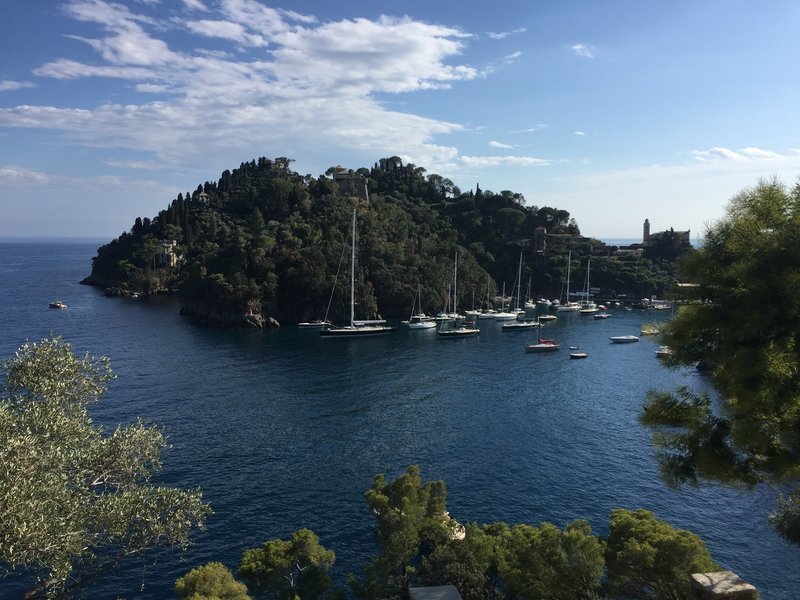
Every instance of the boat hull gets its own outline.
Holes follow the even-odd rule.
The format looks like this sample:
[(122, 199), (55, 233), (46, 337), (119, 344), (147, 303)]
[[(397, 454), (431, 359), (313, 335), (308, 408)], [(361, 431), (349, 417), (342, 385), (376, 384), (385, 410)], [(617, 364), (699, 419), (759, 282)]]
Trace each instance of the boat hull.
[(621, 344), (639, 342), (639, 337), (631, 335), (627, 335), (625, 336), (618, 336), (610, 337), (611, 342)]
[(319, 333), (321, 337), (327, 338), (352, 337), (367, 337), (385, 334), (395, 331), (393, 327), (383, 326), (371, 326), (355, 327), (346, 326), (348, 327), (328, 328), (322, 329)]
[(475, 328), (471, 328), (461, 327), (454, 329), (449, 329), (441, 330), (437, 332), (440, 337), (445, 338), (455, 338), (466, 337), (475, 335), (479, 334), (480, 329)]
[(538, 327), (540, 327), (540, 323), (533, 321), (519, 321), (513, 322), (503, 323), (501, 327), (503, 331), (511, 331), (526, 330)]
[(526, 345), (526, 352), (531, 353), (543, 353), (556, 351), (560, 349), (559, 344), (551, 343), (536, 343), (538, 344)]

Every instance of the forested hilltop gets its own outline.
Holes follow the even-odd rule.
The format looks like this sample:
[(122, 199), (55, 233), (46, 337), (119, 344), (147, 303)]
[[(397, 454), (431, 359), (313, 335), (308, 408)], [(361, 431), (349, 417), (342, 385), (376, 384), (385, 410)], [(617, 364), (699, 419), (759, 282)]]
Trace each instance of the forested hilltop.
[(130, 231), (98, 249), (87, 283), (121, 295), (177, 292), (187, 313), (218, 323), (261, 325), (269, 318), (290, 322), (322, 318), (330, 305), (329, 319), (342, 319), (349, 307), (349, 234), (353, 206), (358, 213), (356, 291), (358, 318), (407, 316), (420, 285), (423, 309), (429, 313), (442, 309), (453, 279), (454, 254), (458, 251), (458, 305), (463, 308), (494, 301), (504, 282), (509, 296), (516, 280), (520, 251), (523, 258), (523, 295), (530, 280), (532, 296), (559, 297), (566, 276), (568, 250), (572, 255), (571, 278), (573, 291), (582, 288), (588, 256), (592, 256), (591, 283), (607, 296), (622, 295), (638, 298), (664, 294), (674, 283), (674, 259), (687, 248), (674, 239), (647, 247), (642, 257), (613, 255), (614, 248), (581, 236), (578, 225), (567, 210), (526, 205), (525, 197), (511, 191), (461, 190), (449, 180), (392, 156), (355, 171), (333, 166), (320, 177), (298, 174), (290, 168), (290, 158), (260, 158), (223, 172), (218, 181), (200, 184), (194, 192), (181, 194), (154, 218), (137, 218)]

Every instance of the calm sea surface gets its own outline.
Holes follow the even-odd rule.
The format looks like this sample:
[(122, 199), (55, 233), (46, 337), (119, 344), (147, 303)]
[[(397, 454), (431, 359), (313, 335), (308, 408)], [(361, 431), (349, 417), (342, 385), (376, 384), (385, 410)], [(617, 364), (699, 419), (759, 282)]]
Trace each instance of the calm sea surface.
[[(554, 523), (561, 526), (576, 518), (588, 519), (597, 533), (607, 533), (609, 513), (614, 508), (647, 508), (676, 527), (691, 529), (703, 538), (717, 562), (756, 585), (765, 599), (794, 599), (800, 595), (800, 550), (783, 542), (765, 522), (775, 500), (766, 488), (747, 493), (710, 484), (697, 489), (670, 490), (660, 481), (649, 434), (637, 421), (647, 388), (669, 389), (682, 384), (707, 390), (707, 382), (693, 371), (675, 372), (664, 369), (653, 355), (658, 343), (647, 338), (630, 345), (610, 345), (609, 335), (638, 334), (642, 323), (658, 319), (662, 314), (617, 310), (609, 320), (563, 315), (548, 331), (562, 343), (562, 351), (545, 356), (524, 353), (528, 333), (502, 332), (498, 323), (482, 323), (479, 338), (444, 341), (429, 331), (404, 331), (370, 340), (320, 339), (316, 332), (289, 326), (265, 332), (200, 328), (182, 319), (173, 301), (112, 299), (77, 282), (88, 273), (98, 243), (27, 243), (0, 243), (0, 356), (7, 359), (20, 344), (56, 333), (72, 344), (76, 351), (110, 356), (117, 378), (93, 413), (98, 422), (111, 426), (141, 417), (164, 428), (171, 444), (159, 480), (171, 485), (202, 487), (214, 510), (206, 531), (186, 554), (130, 564), (89, 590), (88, 597), (170, 598), (174, 580), (196, 565), (216, 559), (235, 569), (244, 550), (306, 526), (318, 533), (323, 544), (336, 552), (335, 578), (341, 583), (349, 571), (358, 574), (375, 551), (373, 522), (362, 497), (378, 471), (395, 478), (410, 464), (420, 464), (423, 478), (447, 481), (449, 513), (462, 522)], [(20, 584), (12, 579), (0, 583), (0, 598), (19, 598)], [(569, 361), (567, 348), (571, 344), (590, 354), (586, 361)], [(60, 311), (47, 308), (51, 300), (62, 299), (69, 307)]]

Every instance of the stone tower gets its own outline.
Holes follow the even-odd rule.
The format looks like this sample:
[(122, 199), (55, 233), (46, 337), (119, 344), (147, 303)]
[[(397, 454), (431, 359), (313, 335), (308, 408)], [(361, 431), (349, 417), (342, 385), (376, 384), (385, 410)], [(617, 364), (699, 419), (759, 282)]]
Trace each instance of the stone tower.
[(643, 228), (643, 245), (647, 245), (649, 240), (650, 234), (650, 226), (649, 219), (646, 218), (644, 221)]

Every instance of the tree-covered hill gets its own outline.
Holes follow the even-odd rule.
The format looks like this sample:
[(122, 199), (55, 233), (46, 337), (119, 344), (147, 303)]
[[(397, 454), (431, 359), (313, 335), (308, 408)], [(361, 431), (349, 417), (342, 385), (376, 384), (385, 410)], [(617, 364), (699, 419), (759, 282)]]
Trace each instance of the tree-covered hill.
[(293, 172), (289, 158), (261, 158), (222, 173), (218, 181), (199, 185), (194, 192), (181, 194), (154, 218), (137, 218), (131, 229), (98, 250), (87, 282), (120, 294), (178, 292), (186, 312), (215, 322), (260, 325), (265, 317), (287, 322), (319, 318), (341, 319), (349, 308), (349, 242), (352, 208), (357, 208), (357, 314), (358, 318), (407, 316), (419, 285), (422, 291), (422, 309), (432, 313), (442, 308), (452, 283), (454, 255), (458, 252), (458, 305), (463, 308), (485, 301), (488, 282), (490, 304), (505, 281), (509, 296), (515, 281), (520, 252), (523, 256), (523, 295), (530, 280), (532, 296), (558, 297), (567, 271), (567, 253), (572, 250), (572, 289), (581, 288), (587, 256), (592, 256), (592, 286), (637, 298), (662, 293), (672, 285), (672, 259), (617, 257), (599, 241), (581, 237), (578, 225), (566, 210), (527, 205), (522, 195), (506, 190), (496, 193), (478, 188), (464, 193), (449, 180), (393, 156), (356, 171), (333, 167), (318, 177)]

